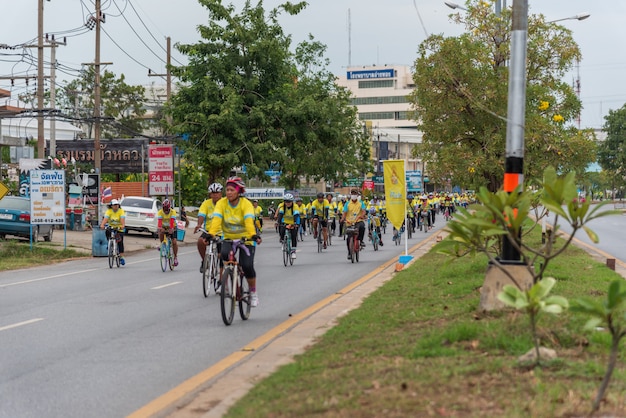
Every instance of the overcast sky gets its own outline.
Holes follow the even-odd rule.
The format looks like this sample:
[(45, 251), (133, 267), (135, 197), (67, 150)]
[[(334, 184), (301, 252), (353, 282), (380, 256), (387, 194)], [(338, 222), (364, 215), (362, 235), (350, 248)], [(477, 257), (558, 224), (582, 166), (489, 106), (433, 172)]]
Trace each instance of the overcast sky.
[[(459, 34), (463, 28), (449, 21), (448, 15), (454, 12), (440, 0), (309, 0), (309, 6), (297, 16), (283, 15), (280, 20), (285, 32), (292, 35), (294, 44), (305, 39), (309, 33), (328, 47), (327, 56), (331, 61), (330, 70), (336, 74), (343, 73), (348, 65), (397, 64), (412, 65), (416, 57), (417, 46), (430, 34), (441, 33), (451, 36)], [(157, 73), (165, 73), (165, 38), (170, 35), (173, 43), (195, 43), (200, 39), (196, 26), (207, 23), (208, 13), (196, 0), (101, 0), (107, 21), (102, 26), (101, 62), (114, 62), (108, 69), (119, 75), (123, 73), (129, 84), (162, 84), (162, 78), (148, 76), (148, 68)], [(626, 25), (622, 22), (626, 16), (626, 1), (552, 0), (529, 0), (530, 13), (543, 14), (549, 21), (587, 12), (592, 16), (584, 21), (567, 20), (560, 23), (574, 31), (574, 39), (581, 47), (583, 58), (578, 70), (584, 109), (581, 118), (581, 127), (600, 128), (609, 109), (619, 109), (626, 101), (626, 84), (622, 79), (626, 64)], [(72, 79), (84, 63), (93, 63), (95, 55), (95, 32), (82, 28), (95, 7), (93, 0), (52, 0), (45, 2), (44, 33), (66, 33), (68, 45), (57, 48), (56, 57), (60, 65), (57, 75), (59, 84)], [(2, 23), (0, 27), (0, 43), (12, 46), (37, 42), (37, 0), (0, 0)], [(36, 75), (37, 49), (0, 49), (0, 76)], [(15, 97), (26, 90), (35, 91), (34, 83), (15, 80), (13, 88), (8, 80), (0, 80), (0, 88), (11, 90)], [(267, 11), (283, 2), (278, 0), (264, 0), (263, 5)], [(173, 64), (186, 62), (185, 58), (173, 49)], [(577, 75), (576, 69), (565, 77), (565, 81), (572, 84)], [(234, 4), (239, 11), (245, 0), (223, 1)], [(50, 49), (46, 47), (46, 61), (50, 60)], [(24, 58), (24, 50), (32, 56)], [(510, 7), (513, 0), (504, 0)]]

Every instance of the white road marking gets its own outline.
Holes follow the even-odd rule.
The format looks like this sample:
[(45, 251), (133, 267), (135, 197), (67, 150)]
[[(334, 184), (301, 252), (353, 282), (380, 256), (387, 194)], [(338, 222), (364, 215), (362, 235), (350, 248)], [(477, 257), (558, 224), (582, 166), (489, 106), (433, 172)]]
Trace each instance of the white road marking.
[(0, 284), (0, 288), (18, 285), (31, 283), (53, 279), (72, 275), (88, 273), (93, 271), (100, 270), (98, 269), (90, 269), (88, 270), (79, 271), (68, 273), (64, 273), (56, 275), (50, 276), (34, 279), (17, 282), (4, 284)]
[(34, 323), (44, 320), (44, 318), (36, 318), (30, 320), (5, 326), (4, 327), (0, 327), (0, 332), (3, 331)]
[(151, 290), (158, 290), (171, 286), (176, 285), (182, 283), (181, 281), (176, 281), (178, 282), (174, 282), (167, 284), (151, 288)]

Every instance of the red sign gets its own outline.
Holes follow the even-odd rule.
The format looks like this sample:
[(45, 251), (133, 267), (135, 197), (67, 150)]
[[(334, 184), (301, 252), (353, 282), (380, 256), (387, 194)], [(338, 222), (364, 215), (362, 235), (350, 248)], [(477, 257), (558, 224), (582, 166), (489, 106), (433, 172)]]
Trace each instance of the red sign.
[(363, 182), (362, 189), (365, 190), (374, 190), (375, 182), (372, 180), (364, 180)]

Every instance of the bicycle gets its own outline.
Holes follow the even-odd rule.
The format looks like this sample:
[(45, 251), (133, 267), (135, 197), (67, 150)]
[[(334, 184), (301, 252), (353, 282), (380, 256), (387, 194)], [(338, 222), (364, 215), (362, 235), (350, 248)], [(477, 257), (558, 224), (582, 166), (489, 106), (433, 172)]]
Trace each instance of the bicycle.
[(289, 228), (290, 225), (285, 225), (285, 231), (282, 244), (281, 245), (283, 257), (284, 266), (291, 265), (293, 265), (293, 253), (290, 229), (294, 227)]
[(407, 234), (407, 239), (411, 239), (412, 238), (413, 226), (414, 218), (408, 218), (409, 224), (408, 223)]
[(400, 245), (401, 241), (401, 237), (403, 232), (404, 232), (404, 224), (399, 230), (394, 227), (393, 230), (393, 238), (392, 238), (395, 244), (396, 245)]
[(109, 237), (107, 246), (108, 262), (110, 268), (113, 268), (114, 263), (119, 269), (120, 265), (120, 257), (118, 245), (118, 241), (121, 239), (117, 230), (113, 228), (106, 224), (105, 229), (108, 233)]
[(324, 242), (323, 237), (323, 233), (322, 220), (318, 218), (317, 223), (317, 247), (318, 253), (321, 253), (323, 249)]
[(451, 218), (450, 209), (450, 208), (446, 206), (444, 212), (444, 218), (447, 223)]
[[(203, 292), (205, 297), (209, 297), (212, 288), (217, 295), (220, 286), (218, 268), (220, 254), (217, 251), (217, 245), (219, 240), (215, 238), (208, 241), (205, 251), (205, 256), (203, 262), (203, 275), (202, 279), (203, 283)], [(202, 238), (208, 239), (208, 232), (200, 227), (199, 231), (202, 232)]]
[(353, 225), (346, 228), (345, 233), (347, 237), (348, 243), (348, 250), (350, 255), (350, 259), (352, 263), (357, 262), (359, 262), (360, 243), (358, 239), (358, 228)]
[(374, 251), (378, 251), (379, 248), (380, 238), (376, 229), (376, 228), (375, 224), (370, 231), (369, 236), (371, 242), (373, 246)]
[(224, 270), (222, 274), (221, 309), (222, 319), (226, 326), (231, 325), (234, 318), (235, 310), (235, 304), (239, 305), (239, 312), (242, 320), (248, 320), (251, 308), (251, 297), (248, 282), (245, 276), (242, 268), (238, 262), (237, 253), (240, 249), (248, 254), (250, 250), (244, 245), (245, 240), (241, 239), (236, 240), (224, 240), (223, 243), (231, 243), (231, 249), (229, 252), (228, 261), (224, 261)]
[(164, 238), (161, 244), (160, 249), (160, 263), (162, 271), (165, 272), (169, 266), (170, 270), (174, 270), (174, 258), (172, 250), (172, 245), (171, 234), (166, 231), (164, 234)]

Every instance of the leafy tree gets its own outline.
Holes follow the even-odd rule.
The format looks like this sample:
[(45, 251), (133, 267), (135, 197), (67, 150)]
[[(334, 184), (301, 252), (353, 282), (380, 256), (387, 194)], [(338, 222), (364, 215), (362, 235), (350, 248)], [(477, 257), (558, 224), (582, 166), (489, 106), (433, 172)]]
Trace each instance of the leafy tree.
[[(138, 136), (143, 130), (143, 117), (146, 112), (144, 105), (144, 87), (127, 85), (123, 73), (119, 78), (112, 72), (105, 70), (101, 78), (102, 134), (102, 138), (128, 138)], [(93, 88), (95, 77), (95, 70), (91, 67), (83, 72), (81, 77), (71, 81), (63, 88), (59, 90), (57, 106), (64, 114), (74, 116), (77, 126), (86, 125), (88, 135), (91, 139), (94, 122), (93, 118), (94, 100)]]
[[(416, 88), (411, 98), (415, 108), (414, 115), (424, 135), (419, 157), (431, 163), (428, 170), (432, 179), (451, 178), (453, 184), (474, 188), (485, 185), (491, 191), (499, 190), (503, 180), (506, 140), (506, 124), (508, 81), (509, 33), (511, 18), (510, 10), (504, 10), (499, 18), (494, 14), (488, 2), (473, 0), (467, 2), (468, 13), (452, 15), (452, 20), (465, 26), (468, 31), (457, 37), (431, 36), (420, 45), (414, 76)], [(583, 172), (587, 165), (594, 160), (595, 148), (592, 133), (566, 126), (579, 114), (581, 104), (570, 85), (561, 81), (565, 73), (580, 56), (580, 51), (569, 30), (557, 24), (546, 22), (543, 16), (530, 15), (528, 25), (526, 110), (524, 171), (527, 179), (539, 179), (546, 166), (553, 166), (560, 172), (572, 171)]]
[(282, 141), (271, 117), (273, 108), (282, 100), (281, 94), (285, 85), (292, 85), (296, 75), (289, 59), (290, 37), (285, 35), (277, 20), (280, 10), (296, 15), (306, 3), (286, 3), (272, 10), (266, 18), (261, 2), (254, 7), (247, 1), (240, 15), (234, 14), (234, 5), (225, 6), (218, 0), (199, 0), (209, 11), (209, 25), (200, 25), (199, 30), (203, 40), (196, 44), (178, 45), (178, 50), (189, 57), (189, 65), (172, 69), (174, 73), (181, 81), (179, 92), (172, 98), (169, 110), (173, 117), (174, 131), (188, 134), (187, 153), (208, 171), (210, 179), (225, 177), (232, 168), (245, 166), (250, 176), (261, 174), (272, 161), (279, 160), (280, 151), (276, 144)]
[(305, 2), (294, 4), (286, 2), (266, 14), (261, 1), (254, 7), (247, 1), (240, 14), (236, 14), (233, 5), (225, 6), (218, 0), (200, 0), (209, 12), (209, 25), (199, 27), (203, 40), (196, 44), (178, 45), (178, 49), (189, 57), (189, 64), (173, 71), (181, 80), (180, 88), (169, 105), (175, 132), (188, 134), (190, 139), (186, 143), (186, 155), (207, 171), (209, 181), (226, 177), (233, 168), (244, 167), (249, 177), (264, 177), (264, 171), (271, 167), (281, 168), (283, 175), (280, 181), (290, 188), (296, 187), (302, 176), (316, 181), (322, 178), (332, 180), (343, 178), (345, 172), (363, 172), (369, 151), (358, 128), (355, 110), (349, 104), (349, 92), (336, 86), (333, 77), (326, 69), (327, 62), (323, 57), (325, 46), (311, 39), (299, 45), (294, 53), (290, 52), (291, 38), (285, 35), (277, 20), (279, 13), (297, 14), (306, 6)]
[(281, 111), (277, 116), (278, 124), (277, 128), (282, 130), (284, 158), (280, 159), (283, 172), (281, 182), (289, 189), (296, 188), (302, 176), (315, 182), (325, 179), (334, 182), (344, 180), (346, 175), (357, 176), (369, 170), (370, 150), (368, 138), (358, 123), (355, 106), (350, 105), (350, 91), (335, 84), (335, 76), (326, 69), (328, 62), (322, 58), (327, 47), (313, 40), (311, 36), (310, 42), (304, 42), (297, 46), (295, 59), (299, 70), (297, 82), (287, 87), (285, 93), (286, 101), (280, 105)]
[(617, 110), (610, 110), (608, 115), (605, 116), (605, 122), (603, 128), (607, 135), (607, 139), (598, 145), (598, 161), (603, 170), (608, 172), (613, 179), (616, 185), (623, 186), (626, 178), (626, 105)]

